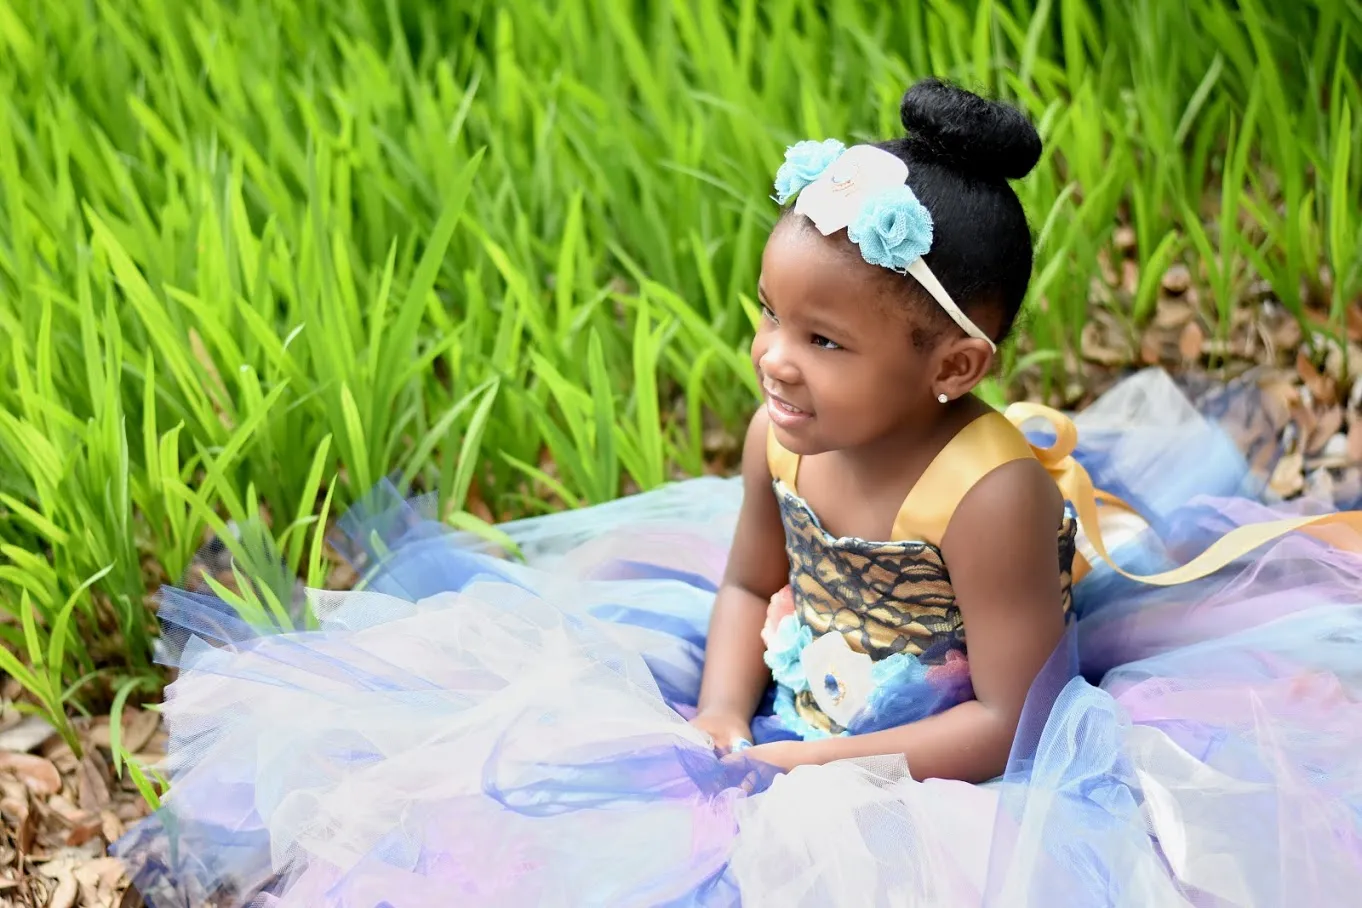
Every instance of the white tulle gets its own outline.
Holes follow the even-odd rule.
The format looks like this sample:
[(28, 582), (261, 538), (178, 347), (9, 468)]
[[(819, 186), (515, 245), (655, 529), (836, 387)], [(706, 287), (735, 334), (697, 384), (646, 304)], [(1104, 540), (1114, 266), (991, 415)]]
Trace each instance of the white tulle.
[[(381, 592), (310, 592), (319, 631), (259, 634), (233, 627), (218, 604), (172, 594), (161, 607), (180, 671), (165, 705), (173, 786), (166, 808), (123, 844), (156, 908), (184, 904), (430, 908), (450, 906), (822, 906), (1310, 908), (1361, 903), (1362, 861), (1362, 560), (1299, 537), (1280, 541), (1207, 581), (1167, 590), (1138, 588), (1098, 566), (1075, 590), (1078, 659), (1088, 679), (1067, 674), (1003, 777), (983, 785), (916, 779), (902, 756), (798, 768), (762, 787), (727, 783), (706, 736), (685, 722), (676, 692), (692, 698), (699, 686), (705, 627), (741, 498), (739, 481), (704, 478), (599, 507), (508, 524), (501, 529), (528, 555), (525, 565), (481, 559), (437, 595), (406, 595), (481, 543), (469, 537), (441, 538), (382, 577)], [(1260, 481), (1220, 424), (1204, 417), (1165, 376), (1152, 371), (1123, 384), (1078, 419), (1081, 442), (1101, 481), (1121, 485), (1160, 537), (1215, 535), (1221, 523), (1269, 516), (1263, 498), (1243, 492)], [(1164, 557), (1141, 524), (1126, 525), (1107, 540), (1134, 559)], [(1187, 519), (1191, 500), (1205, 502), (1208, 523)]]

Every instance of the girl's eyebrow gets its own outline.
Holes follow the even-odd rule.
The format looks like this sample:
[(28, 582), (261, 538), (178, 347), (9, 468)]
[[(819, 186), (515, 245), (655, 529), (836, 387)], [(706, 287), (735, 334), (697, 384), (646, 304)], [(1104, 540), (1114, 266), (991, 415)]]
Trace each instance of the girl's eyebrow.
[(833, 339), (840, 338), (844, 340), (855, 338), (855, 332), (847, 327), (825, 319), (817, 315), (805, 319), (805, 326), (814, 333)]
[[(853, 339), (856, 335), (855, 331), (846, 326), (827, 319), (817, 312), (805, 316), (801, 320), (805, 328), (814, 333), (831, 338)], [(770, 307), (770, 301), (764, 288), (758, 282), (757, 291), (759, 302), (766, 306)]]

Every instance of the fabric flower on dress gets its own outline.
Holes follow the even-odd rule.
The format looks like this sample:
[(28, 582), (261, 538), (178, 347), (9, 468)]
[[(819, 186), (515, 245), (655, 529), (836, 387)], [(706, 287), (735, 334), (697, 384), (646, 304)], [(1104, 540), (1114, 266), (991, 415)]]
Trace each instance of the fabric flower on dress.
[(930, 670), (916, 657), (907, 653), (900, 652), (874, 663), (872, 670), (872, 680), (877, 691), (889, 691), (907, 685), (919, 683), (929, 676)]
[(888, 189), (867, 199), (847, 231), (848, 238), (858, 246), (866, 262), (901, 272), (929, 251), (932, 245), (933, 229), (931, 216), (907, 184)]
[(869, 655), (852, 649), (844, 637), (835, 631), (822, 635), (804, 648), (802, 658), (805, 678), (815, 702), (825, 715), (844, 728), (867, 702), (874, 688), (873, 669), (874, 663)]
[(805, 140), (787, 148), (783, 163), (776, 173), (775, 182), (776, 200), (781, 206), (802, 189), (817, 179), (845, 150), (844, 144), (836, 139), (828, 139), (823, 141)]
[(926, 668), (926, 679), (935, 686), (942, 687), (953, 687), (960, 684), (969, 682), (971, 677), (968, 659), (964, 653), (959, 650), (951, 650), (946, 653), (943, 663)]
[(764, 661), (771, 670), (775, 681), (798, 694), (809, 687), (803, 670), (801, 656), (803, 651), (813, 640), (811, 628), (798, 620), (797, 616), (791, 614), (784, 617), (778, 624), (773, 640), (764, 654)]
[(778, 627), (785, 617), (793, 615), (795, 606), (791, 587), (787, 585), (770, 599), (768, 606), (766, 621), (761, 632), (761, 638), (768, 649), (772, 646)]

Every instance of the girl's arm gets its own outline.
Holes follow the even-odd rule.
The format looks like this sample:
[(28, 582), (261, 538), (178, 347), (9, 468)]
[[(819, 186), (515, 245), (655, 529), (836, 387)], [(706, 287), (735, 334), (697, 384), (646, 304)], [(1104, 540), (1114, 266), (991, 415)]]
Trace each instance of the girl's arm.
[(699, 714), (736, 719), (746, 728), (771, 678), (763, 659), (764, 645), (760, 636), (770, 598), (787, 584), (789, 567), (784, 545), (784, 534), (766, 455), (769, 421), (764, 406), (751, 419), (744, 443), (742, 469), (744, 495), (722, 584), (716, 596), (711, 619), (698, 706)]
[(1064, 635), (1057, 537), (1064, 502), (1058, 488), (1038, 462), (1027, 460), (1004, 465), (979, 482), (960, 505), (943, 539), (942, 549), (966, 629), (971, 676), (976, 698), (917, 722), (884, 731), (808, 742), (774, 744), (746, 752), (750, 757), (786, 767), (874, 755), (904, 753), (913, 778), (945, 778), (980, 783), (1003, 773), (1030, 686)]

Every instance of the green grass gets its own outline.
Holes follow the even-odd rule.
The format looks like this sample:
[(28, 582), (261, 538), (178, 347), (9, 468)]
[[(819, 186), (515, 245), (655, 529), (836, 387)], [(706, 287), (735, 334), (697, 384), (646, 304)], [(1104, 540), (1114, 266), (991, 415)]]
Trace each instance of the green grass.
[[(1039, 236), (1026, 357), (1009, 350), (990, 395), (1002, 396), (1019, 368), (1036, 366), (1057, 382), (1090, 314), (1090, 285), (1120, 223), (1135, 229), (1142, 281), (1112, 304), (1134, 326), (1151, 317), (1164, 266), (1191, 262), (1210, 316), (1222, 324), (1257, 279), (1327, 343), (1362, 292), (1362, 85), (1362, 1), (1094, 0), (883, 4), (860, 0), (678, 0), (660, 3), (211, 0), (0, 0), (0, 661), (53, 720), (152, 690), (153, 586), (179, 577), (206, 534), (262, 516), (291, 573), (320, 585), (328, 573), (320, 535), (328, 519), (385, 474), (438, 493), (451, 523), (476, 527), (482, 501), (499, 517), (600, 501), (706, 469), (705, 435), (714, 424), (737, 430), (756, 399), (746, 355), (759, 253), (775, 214), (769, 184), (784, 146), (804, 137), (877, 138), (898, 133), (897, 101), (909, 81), (933, 72), (1015, 101), (1031, 112), (1047, 140), (1043, 162), (1019, 188)], [(264, 594), (241, 605), (261, 621), (290, 617), (280, 599)]]

